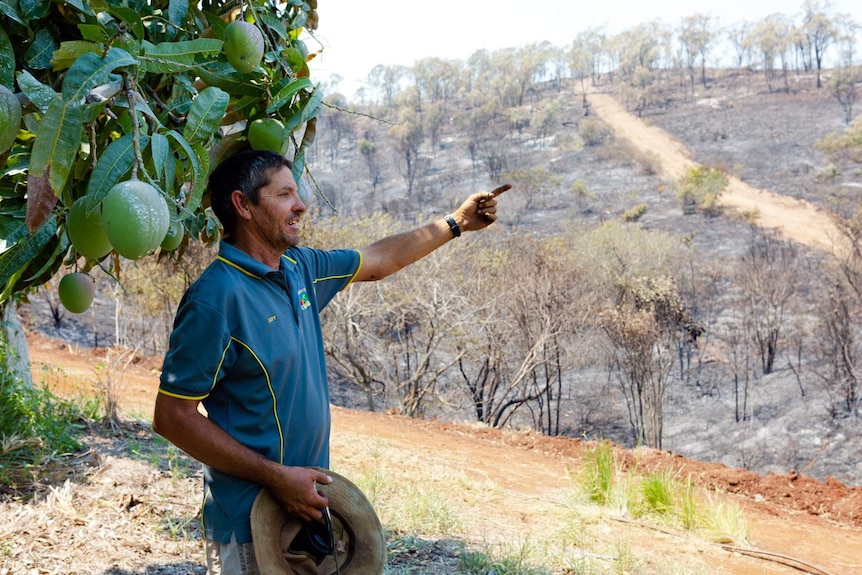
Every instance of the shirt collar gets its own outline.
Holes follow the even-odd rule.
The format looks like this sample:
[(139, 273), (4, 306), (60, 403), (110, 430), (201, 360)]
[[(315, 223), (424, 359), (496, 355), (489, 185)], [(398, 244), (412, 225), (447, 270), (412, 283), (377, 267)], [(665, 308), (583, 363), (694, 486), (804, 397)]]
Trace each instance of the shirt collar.
[[(259, 261), (240, 249), (223, 240), (220, 241), (218, 259), (248, 275), (257, 279), (260, 279), (275, 271), (267, 265)], [(280, 262), (281, 271), (284, 270), (286, 260), (283, 256)]]

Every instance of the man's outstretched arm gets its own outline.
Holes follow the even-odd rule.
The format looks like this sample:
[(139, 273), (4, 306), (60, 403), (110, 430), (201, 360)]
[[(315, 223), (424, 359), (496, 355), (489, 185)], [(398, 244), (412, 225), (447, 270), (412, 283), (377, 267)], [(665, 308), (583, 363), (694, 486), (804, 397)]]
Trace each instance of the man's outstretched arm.
[(379, 280), (421, 259), (463, 232), (476, 231), (486, 228), (496, 220), (497, 197), (512, 187), (508, 183), (488, 192), (484, 192), (471, 195), (460, 207), (449, 215), (451, 222), (444, 218), (440, 218), (424, 226), (405, 232), (386, 237), (360, 250), (362, 257), (362, 265), (353, 281), (374, 281)]

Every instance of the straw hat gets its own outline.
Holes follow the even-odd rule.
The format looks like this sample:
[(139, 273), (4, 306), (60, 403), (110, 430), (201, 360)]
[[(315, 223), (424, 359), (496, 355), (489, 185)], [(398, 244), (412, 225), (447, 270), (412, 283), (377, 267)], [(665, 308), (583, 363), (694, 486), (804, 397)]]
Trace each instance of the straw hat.
[(319, 485), (318, 489), (327, 494), (331, 519), (335, 554), (323, 557), (320, 563), (311, 554), (296, 550), (300, 545), (294, 543), (306, 535), (300, 534), (305, 524), (302, 520), (288, 515), (277, 501), (264, 489), (260, 491), (253, 505), (250, 518), (254, 550), (259, 570), (262, 575), (382, 575), (386, 559), (386, 546), (381, 524), (371, 504), (357, 486), (344, 477), (329, 470), (324, 470), (333, 480), (330, 485)]

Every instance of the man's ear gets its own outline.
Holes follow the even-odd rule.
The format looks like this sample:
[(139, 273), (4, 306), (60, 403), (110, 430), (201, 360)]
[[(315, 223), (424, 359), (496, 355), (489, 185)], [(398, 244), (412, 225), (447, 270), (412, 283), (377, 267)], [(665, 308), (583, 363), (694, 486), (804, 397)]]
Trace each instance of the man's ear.
[(232, 190), (230, 197), (231, 203), (234, 210), (238, 217), (247, 220), (251, 218), (251, 215), (247, 205), (248, 201), (244, 194), (239, 190)]

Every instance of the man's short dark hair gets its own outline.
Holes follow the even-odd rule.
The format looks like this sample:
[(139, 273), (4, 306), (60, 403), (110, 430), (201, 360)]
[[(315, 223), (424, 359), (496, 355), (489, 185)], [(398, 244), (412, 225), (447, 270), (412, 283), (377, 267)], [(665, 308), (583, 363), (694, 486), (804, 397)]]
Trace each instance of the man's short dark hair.
[(231, 202), (231, 195), (234, 190), (240, 190), (253, 205), (259, 205), (259, 189), (269, 184), (273, 173), (282, 168), (292, 169), (291, 161), (276, 152), (244, 149), (221, 162), (211, 173), (208, 182), (208, 189), (212, 209), (222, 225), (225, 237), (229, 237), (235, 229), (237, 218)]

